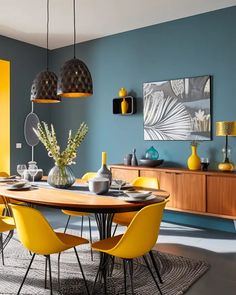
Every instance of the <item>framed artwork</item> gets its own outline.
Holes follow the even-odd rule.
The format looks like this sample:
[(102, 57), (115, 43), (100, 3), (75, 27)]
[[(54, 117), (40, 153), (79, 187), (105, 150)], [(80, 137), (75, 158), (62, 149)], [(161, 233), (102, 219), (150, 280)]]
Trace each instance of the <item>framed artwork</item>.
[(144, 83), (143, 88), (144, 110), (143, 108), (144, 122), (144, 140), (211, 140), (211, 80), (209, 75), (204, 76), (192, 77), (165, 81)]

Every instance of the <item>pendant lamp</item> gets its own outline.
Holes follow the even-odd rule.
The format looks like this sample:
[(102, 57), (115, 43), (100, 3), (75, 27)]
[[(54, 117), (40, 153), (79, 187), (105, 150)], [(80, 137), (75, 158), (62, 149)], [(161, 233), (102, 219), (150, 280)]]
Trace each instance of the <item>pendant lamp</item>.
[(49, 51), (48, 47), (49, 23), (49, 0), (47, 0), (47, 52), (46, 71), (43, 71), (37, 74), (36, 78), (33, 81), (31, 89), (31, 101), (37, 103), (56, 103), (61, 101), (60, 97), (57, 94), (57, 77), (55, 73), (48, 70), (48, 59)]
[(87, 67), (84, 62), (76, 58), (75, 51), (76, 37), (75, 14), (75, 0), (73, 0), (74, 24), (74, 42), (73, 46), (74, 54), (74, 58), (69, 60), (64, 63), (60, 70), (58, 81), (58, 87), (57, 94), (61, 96), (69, 98), (84, 97), (91, 96), (93, 93), (93, 89), (92, 78), (88, 68)]

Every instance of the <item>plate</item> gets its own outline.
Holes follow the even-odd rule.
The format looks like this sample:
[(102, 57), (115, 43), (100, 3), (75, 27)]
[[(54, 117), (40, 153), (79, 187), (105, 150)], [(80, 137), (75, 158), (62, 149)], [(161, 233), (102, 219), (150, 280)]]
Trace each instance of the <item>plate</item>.
[(21, 191), (30, 189), (32, 187), (31, 184), (27, 184), (21, 187), (9, 186), (7, 188), (8, 190)]
[(125, 197), (121, 197), (119, 198), (127, 202), (140, 202), (149, 201), (154, 199), (157, 197), (154, 195), (150, 195), (148, 196), (143, 198), (139, 198)]
[(151, 195), (151, 192), (149, 191), (140, 191), (134, 190), (136, 191), (124, 191), (124, 192), (127, 196), (132, 198), (135, 199), (142, 199), (146, 198)]
[(12, 177), (0, 177), (0, 182), (13, 182), (17, 181), (17, 179)]
[[(121, 186), (121, 190), (128, 189), (132, 187), (132, 185), (124, 181), (124, 182)], [(119, 185), (114, 182), (116, 181), (113, 180), (111, 185), (110, 188), (113, 189), (119, 189)]]

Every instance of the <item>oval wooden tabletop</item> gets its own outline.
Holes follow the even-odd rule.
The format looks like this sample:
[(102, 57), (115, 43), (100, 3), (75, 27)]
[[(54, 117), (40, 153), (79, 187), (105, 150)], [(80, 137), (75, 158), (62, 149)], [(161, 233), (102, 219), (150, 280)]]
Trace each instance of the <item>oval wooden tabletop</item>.
[(127, 202), (123, 200), (116, 197), (109, 196), (109, 192), (105, 196), (100, 195), (96, 195), (89, 193), (72, 190), (65, 190), (43, 187), (39, 187), (35, 188), (25, 191), (21, 191), (7, 190), (6, 185), (0, 184), (0, 195), (12, 199), (29, 203), (53, 207), (63, 209), (68, 209), (77, 211), (92, 212), (96, 213), (97, 212), (107, 213), (112, 212), (119, 212), (134, 211), (138, 210), (147, 205), (152, 203), (159, 202), (163, 199), (167, 198), (170, 195), (166, 192), (161, 190), (157, 190), (153, 192), (158, 198), (149, 201), (137, 202)]

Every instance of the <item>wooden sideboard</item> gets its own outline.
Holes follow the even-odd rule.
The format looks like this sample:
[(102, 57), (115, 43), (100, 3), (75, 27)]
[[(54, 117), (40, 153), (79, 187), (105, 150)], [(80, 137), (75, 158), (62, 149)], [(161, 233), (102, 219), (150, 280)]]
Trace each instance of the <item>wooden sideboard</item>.
[(130, 182), (138, 176), (142, 176), (157, 177), (159, 180), (160, 188), (169, 192), (170, 194), (170, 200), (166, 209), (172, 210), (212, 216), (232, 219), (236, 219), (236, 172), (204, 171), (191, 171), (187, 169), (177, 168), (169, 168), (165, 167), (159, 168), (151, 168), (140, 166), (125, 166), (121, 164), (111, 165), (110, 166), (113, 178), (126, 180)]

